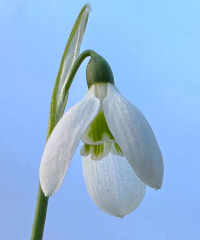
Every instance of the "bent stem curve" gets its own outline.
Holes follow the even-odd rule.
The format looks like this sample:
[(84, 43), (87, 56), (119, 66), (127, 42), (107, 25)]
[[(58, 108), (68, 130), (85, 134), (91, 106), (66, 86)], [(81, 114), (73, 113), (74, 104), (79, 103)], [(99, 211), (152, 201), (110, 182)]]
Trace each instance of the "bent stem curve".
[[(64, 106), (62, 106), (63, 111), (64, 110), (66, 105), (66, 100), (67, 100), (66, 96), (67, 96), (72, 83), (75, 75), (79, 68), (81, 64), (87, 56), (88, 57), (92, 57), (98, 54), (95, 51), (91, 50), (85, 50), (79, 55), (74, 63), (67, 82), (66, 82), (62, 92), (61, 93)], [(50, 109), (50, 113), (48, 129), (48, 133), (51, 133), (53, 129), (62, 116), (63, 114), (63, 112), (61, 116), (57, 116), (56, 113), (60, 111), (57, 108), (57, 102), (55, 101), (55, 97), (56, 96), (52, 95), (52, 99)]]

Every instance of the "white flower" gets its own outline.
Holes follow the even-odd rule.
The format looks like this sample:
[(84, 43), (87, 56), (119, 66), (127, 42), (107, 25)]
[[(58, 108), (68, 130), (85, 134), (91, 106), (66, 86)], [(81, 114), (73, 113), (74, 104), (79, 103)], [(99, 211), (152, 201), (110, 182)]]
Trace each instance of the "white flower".
[(87, 188), (91, 197), (100, 208), (112, 215), (122, 217), (132, 211), (139, 205), (143, 198), (145, 191), (145, 185), (158, 189), (161, 187), (163, 174), (163, 163), (161, 153), (151, 128), (142, 114), (135, 106), (131, 104), (121, 95), (113, 84), (109, 83), (95, 83), (89, 89), (85, 97), (80, 102), (65, 113), (54, 129), (45, 147), (40, 168), (40, 181), (42, 189), (45, 195), (49, 196), (56, 192), (61, 184), (74, 154), (79, 142), (83, 142), (81, 153), (83, 156), (83, 172)]

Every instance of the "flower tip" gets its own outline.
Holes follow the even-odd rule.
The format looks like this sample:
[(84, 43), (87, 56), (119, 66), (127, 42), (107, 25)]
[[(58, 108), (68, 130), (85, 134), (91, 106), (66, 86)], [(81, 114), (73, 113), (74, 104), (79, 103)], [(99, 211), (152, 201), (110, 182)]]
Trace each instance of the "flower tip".
[(131, 212), (127, 213), (123, 213), (121, 212), (115, 213), (117, 212), (113, 213), (114, 212), (110, 213), (104, 210), (104, 212), (105, 212), (111, 216), (121, 219), (122, 219)]
[(90, 13), (92, 9), (90, 4), (88, 3), (83, 7), (85, 7), (85, 11), (89, 14)]
[(162, 182), (161, 184), (154, 187), (155, 190), (160, 190), (162, 187)]
[(146, 182), (145, 179), (144, 177), (145, 177), (144, 175), (142, 179), (141, 177), (141, 179), (145, 184), (154, 189), (157, 190), (161, 189), (163, 182), (163, 175), (164, 171), (162, 159), (161, 159), (160, 163), (162, 164), (161, 166), (157, 168), (157, 171), (155, 171), (153, 176), (150, 178), (146, 178), (147, 180)]
[(48, 180), (44, 178), (44, 175), (43, 178), (41, 172), (40, 175), (40, 186), (43, 193), (44, 193), (45, 197), (49, 197), (53, 195), (57, 190), (57, 184), (55, 187), (55, 184), (50, 184), (50, 180), (49, 182)]
[[(121, 212), (114, 215), (114, 214), (112, 216), (119, 218), (119, 219), (124, 219), (127, 215), (129, 215), (132, 211), (126, 212), (126, 213), (125, 212), (123, 213), (123, 212)], [(134, 211), (134, 210), (133, 210)]]
[(162, 181), (160, 181), (160, 182), (155, 184), (151, 186), (154, 190), (160, 190), (162, 187)]
[(47, 197), (49, 197), (51, 196), (47, 194), (49, 193), (43, 191), (44, 190), (42, 190), (44, 194), (46, 198)]
[(46, 198), (47, 197), (48, 197), (52, 195), (52, 193), (50, 193), (47, 189), (41, 182), (40, 180), (40, 186), (42, 191)]

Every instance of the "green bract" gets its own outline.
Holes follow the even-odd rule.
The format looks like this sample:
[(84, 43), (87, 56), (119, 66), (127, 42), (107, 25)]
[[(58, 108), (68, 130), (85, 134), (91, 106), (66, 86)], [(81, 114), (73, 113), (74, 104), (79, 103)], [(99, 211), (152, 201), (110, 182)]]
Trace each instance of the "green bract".
[(64, 91), (65, 86), (68, 81), (73, 67), (75, 62), (79, 55), (80, 49), (80, 47), (85, 30), (87, 24), (89, 12), (90, 12), (90, 7), (87, 3), (82, 9), (78, 17), (77, 18), (70, 35), (66, 46), (62, 57), (60, 67), (57, 76), (53, 91), (51, 100), (50, 113), (48, 134), (48, 136), (56, 124), (62, 116), (67, 102), (68, 92)]

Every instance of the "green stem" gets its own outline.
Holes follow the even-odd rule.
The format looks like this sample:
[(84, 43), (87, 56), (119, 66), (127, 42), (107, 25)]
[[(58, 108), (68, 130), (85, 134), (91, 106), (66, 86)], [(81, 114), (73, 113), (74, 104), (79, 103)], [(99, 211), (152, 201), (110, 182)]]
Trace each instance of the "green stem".
[(84, 50), (86, 51), (82, 52), (76, 60), (74, 64), (69, 77), (64, 89), (64, 96), (66, 96), (72, 83), (74, 77), (79, 67), (85, 58), (89, 56), (92, 57), (96, 55), (97, 55), (95, 51), (91, 50)]
[[(39, 184), (37, 201), (36, 205), (34, 221), (32, 231), (31, 240), (42, 240), (43, 233), (45, 224), (47, 210), (48, 204), (48, 197), (45, 197), (44, 193), (43, 193), (41, 188)], [(90, 56), (92, 57), (95, 53), (95, 52), (91, 50), (87, 50), (80, 54), (79, 56), (76, 60), (71, 71), (69, 78), (64, 88), (63, 95), (63, 99), (65, 98), (68, 93), (69, 89), (71, 85), (75, 75), (79, 67), (83, 61), (86, 57)], [(57, 107), (56, 101), (54, 100), (55, 96), (54, 92), (52, 96), (53, 100), (51, 103), (50, 113), (48, 126), (47, 139), (47, 141), (49, 137), (55, 126), (62, 116), (60, 116), (58, 120), (56, 117)], [(55, 84), (58, 84), (57, 80)]]
[(47, 210), (48, 204), (48, 197), (45, 197), (42, 191), (40, 185), (38, 191), (37, 203), (35, 213), (35, 217), (33, 226), (32, 231), (31, 240), (40, 240), (42, 239), (45, 223)]
[[(35, 215), (32, 229), (31, 240), (42, 240), (44, 229), (46, 217), (48, 204), (48, 197), (45, 196), (41, 188), (40, 184), (39, 183), (38, 192), (36, 206), (35, 211)], [(53, 129), (48, 128), (47, 136), (46, 141), (47, 141)], [(51, 120), (51, 115), (50, 118)]]

